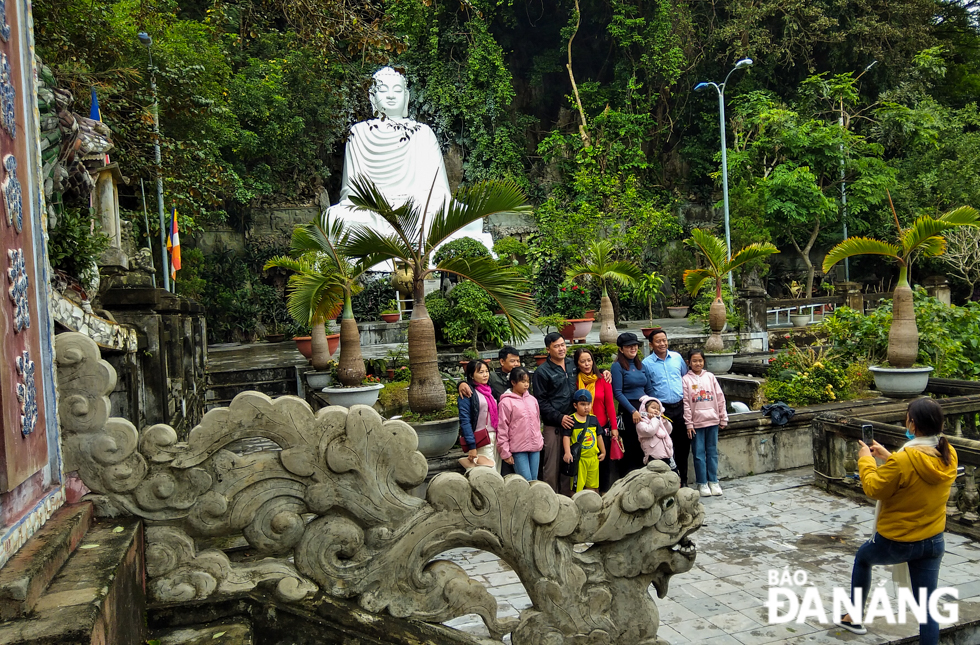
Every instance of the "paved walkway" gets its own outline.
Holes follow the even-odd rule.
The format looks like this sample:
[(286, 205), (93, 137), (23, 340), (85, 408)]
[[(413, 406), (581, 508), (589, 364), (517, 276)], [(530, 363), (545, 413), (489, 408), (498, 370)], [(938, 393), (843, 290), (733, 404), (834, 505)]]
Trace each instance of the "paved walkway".
[[(917, 634), (917, 625), (888, 625), (879, 619), (869, 626), (869, 634), (862, 636), (811, 619), (802, 624), (790, 623), (770, 625), (765, 604), (769, 591), (768, 570), (806, 570), (809, 583), (817, 586), (828, 615), (832, 610), (832, 587), (848, 587), (854, 552), (870, 535), (874, 507), (826, 493), (812, 486), (812, 468), (764, 474), (723, 482), (725, 493), (722, 497), (702, 498), (706, 511), (704, 526), (693, 536), (699, 551), (692, 571), (672, 577), (667, 599), (656, 599), (661, 615), (660, 636), (673, 644), (719, 645), (889, 643)], [(959, 589), (959, 623), (980, 619), (980, 544), (948, 532), (939, 585)], [(487, 585), (499, 602), (502, 616), (514, 616), (531, 603), (514, 571), (493, 555), (479, 550), (457, 549), (446, 554), (476, 579)], [(469, 633), (488, 635), (479, 617), (471, 614), (446, 623)], [(874, 584), (891, 579), (884, 567), (874, 567)]]

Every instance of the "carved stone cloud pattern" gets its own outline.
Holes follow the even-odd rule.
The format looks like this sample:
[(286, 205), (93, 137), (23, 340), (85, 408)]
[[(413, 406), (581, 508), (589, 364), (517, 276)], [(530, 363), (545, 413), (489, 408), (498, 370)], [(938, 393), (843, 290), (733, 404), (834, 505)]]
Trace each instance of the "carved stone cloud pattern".
[[(127, 420), (109, 417), (108, 395), (116, 377), (91, 340), (74, 332), (57, 336), (61, 425), (66, 449), (66, 470), (76, 470), (106, 508), (146, 519), (148, 588), (155, 601), (191, 601), (271, 583), (278, 598), (296, 602), (316, 592), (355, 600), (367, 610), (438, 623), (472, 612), (481, 615), (495, 640), (510, 632), (514, 645), (650, 645), (658, 643), (659, 612), (646, 590), (652, 582), (663, 598), (671, 575), (691, 569), (696, 554), (687, 537), (700, 526), (704, 515), (695, 490), (679, 488), (679, 479), (659, 461), (620, 480), (604, 497), (588, 491), (569, 498), (554, 494), (547, 485), (479, 467), (466, 474), (442, 473), (430, 482), (425, 500), (408, 493), (424, 481), (428, 468), (411, 427), (399, 420), (385, 421), (369, 406), (329, 407), (314, 413), (305, 401), (288, 395), (274, 400), (258, 392), (242, 392), (226, 408), (210, 410), (183, 443), (166, 424), (138, 430)], [(454, 563), (433, 559), (446, 550), (467, 545), (496, 553), (517, 572), (534, 604), (517, 618), (498, 616), (495, 598)], [(234, 563), (219, 549), (197, 550), (201, 539), (241, 535), (262, 559)], [(280, 447), (242, 456), (225, 449), (230, 443), (253, 436), (268, 439)]]

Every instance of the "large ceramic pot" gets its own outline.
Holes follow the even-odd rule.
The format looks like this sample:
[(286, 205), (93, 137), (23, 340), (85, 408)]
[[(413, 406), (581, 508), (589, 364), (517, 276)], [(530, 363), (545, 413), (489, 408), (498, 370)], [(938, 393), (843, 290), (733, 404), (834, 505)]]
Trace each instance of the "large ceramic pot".
[(457, 442), (459, 435), (459, 417), (454, 417), (449, 419), (418, 423), (410, 423), (418, 437), (418, 451), (428, 458), (439, 457), (446, 454)]
[(294, 337), (297, 348), (304, 357), (308, 360), (312, 357), (312, 336), (306, 336), (304, 337)]
[(885, 396), (896, 398), (908, 398), (917, 396), (924, 392), (928, 384), (929, 378), (933, 368), (929, 367), (895, 368), (876, 366), (868, 367), (873, 375), (876, 389)]
[(399, 321), (401, 314), (399, 313), (391, 313), (389, 314), (381, 314), (381, 317), (384, 322), (389, 324), (394, 323)]
[(567, 324), (560, 332), (565, 340), (570, 341), (577, 339), (584, 339), (591, 331), (594, 320), (593, 318), (584, 318), (582, 319), (568, 319)]
[(328, 345), (328, 351), (331, 357), (335, 354), (339, 346), (340, 340), (340, 334), (339, 333), (335, 334), (330, 334), (326, 336)]
[(340, 387), (325, 387), (322, 391), (330, 405), (336, 405), (346, 407), (350, 407), (354, 405), (362, 405), (373, 406), (377, 400), (383, 385), (379, 383), (371, 384), (352, 388)]
[(721, 374), (726, 373), (732, 368), (734, 353), (704, 353), (705, 365), (705, 369), (714, 374)]
[(807, 327), (810, 321), (810, 314), (791, 314), (790, 319), (793, 326), (797, 328), (803, 328)]
[(688, 313), (689, 307), (687, 306), (673, 306), (667, 308), (670, 318), (679, 319), (686, 317)]

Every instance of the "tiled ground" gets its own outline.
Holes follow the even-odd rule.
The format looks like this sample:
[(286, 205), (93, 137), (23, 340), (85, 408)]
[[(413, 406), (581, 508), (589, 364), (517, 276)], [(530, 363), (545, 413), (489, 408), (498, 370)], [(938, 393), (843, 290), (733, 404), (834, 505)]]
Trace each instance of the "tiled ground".
[[(694, 536), (699, 549), (694, 569), (672, 578), (667, 599), (657, 600), (661, 615), (660, 636), (674, 645), (784, 645), (799, 643), (888, 643), (917, 633), (917, 625), (888, 625), (883, 621), (874, 621), (867, 635), (859, 636), (809, 619), (806, 623), (769, 624), (765, 601), (769, 590), (768, 569), (805, 570), (810, 583), (817, 585), (829, 615), (833, 586), (848, 587), (854, 551), (870, 536), (874, 507), (822, 492), (811, 485), (811, 468), (748, 477), (723, 483), (725, 496), (702, 499), (706, 510), (705, 524)], [(947, 532), (940, 585), (959, 588), (959, 622), (980, 620), (980, 545), (969, 539)], [(490, 553), (474, 550), (457, 549), (446, 555), (488, 586), (499, 602), (501, 615), (512, 616), (531, 604), (514, 571)], [(470, 633), (488, 634), (479, 617), (470, 614), (446, 623)], [(874, 568), (874, 583), (891, 579), (885, 568)]]

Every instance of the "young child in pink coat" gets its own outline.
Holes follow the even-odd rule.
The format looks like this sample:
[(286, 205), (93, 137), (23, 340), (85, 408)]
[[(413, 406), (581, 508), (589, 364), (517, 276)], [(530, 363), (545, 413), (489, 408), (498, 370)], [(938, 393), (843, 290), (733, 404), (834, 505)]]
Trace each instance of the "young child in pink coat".
[(658, 459), (668, 464), (672, 470), (676, 471), (676, 465), (673, 458), (673, 443), (670, 436), (672, 429), (672, 423), (662, 413), (662, 403), (656, 398), (644, 395), (639, 399), (641, 420), (635, 426), (644, 455), (643, 463), (645, 464), (651, 459)]
[(717, 446), (719, 428), (727, 427), (728, 419), (725, 396), (715, 376), (704, 368), (704, 355), (702, 350), (692, 350), (688, 357), (689, 371), (682, 379), (685, 422), (688, 436), (692, 439), (692, 447), (697, 485), (701, 496), (722, 495), (722, 490), (718, 481), (717, 471), (718, 457)]
[(521, 367), (516, 367), (511, 370), (509, 377), (511, 388), (502, 394), (499, 404), (499, 419), (496, 438), (500, 458), (514, 466), (515, 472), (529, 481), (536, 480), (544, 441), (541, 429), (541, 420), (538, 402), (528, 391), (530, 384), (528, 371)]

